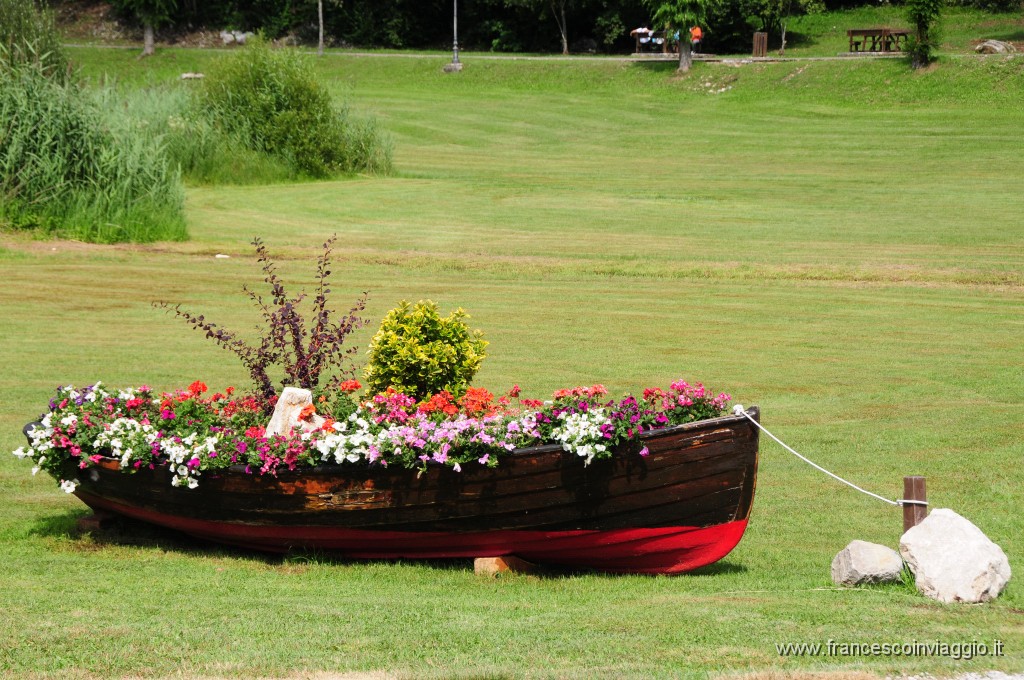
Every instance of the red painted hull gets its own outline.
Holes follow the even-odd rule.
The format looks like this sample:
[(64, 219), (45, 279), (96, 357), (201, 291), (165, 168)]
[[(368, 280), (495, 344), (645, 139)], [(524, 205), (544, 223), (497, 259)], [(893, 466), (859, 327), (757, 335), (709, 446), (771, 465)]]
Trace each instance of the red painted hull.
[(724, 558), (739, 542), (748, 524), (746, 519), (708, 527), (667, 527), (622, 529), (602, 531), (531, 531), (503, 530), (467, 533), (375, 531), (312, 526), (239, 525), (165, 515), (144, 509), (125, 506), (86, 494), (78, 494), (94, 510), (110, 512), (174, 529), (201, 539), (260, 551), (283, 552), (298, 547), (311, 547), (339, 552), (356, 559), (424, 559), (493, 557), (514, 555), (532, 562), (598, 569), (607, 572), (665, 574), (684, 573)]
[(240, 468), (203, 476), (198, 489), (172, 488), (167, 469), (122, 472), (117, 461), (109, 458), (82, 472), (69, 463), (68, 478), (78, 478), (77, 496), (95, 510), (138, 519), (207, 540), (250, 549), (281, 552), (296, 548), (330, 550), (352, 558), (469, 558), (513, 555), (533, 562), (618, 572), (675, 574), (695, 569), (721, 559), (738, 544), (747, 526), (756, 481), (758, 430), (743, 416), (726, 417), (647, 432), (640, 436), (647, 455), (639, 455), (639, 445), (588, 465), (554, 445), (517, 450), (494, 468), (466, 466), (462, 473), (438, 466), (423, 471), (341, 465), (284, 472), (275, 477), (247, 474)]

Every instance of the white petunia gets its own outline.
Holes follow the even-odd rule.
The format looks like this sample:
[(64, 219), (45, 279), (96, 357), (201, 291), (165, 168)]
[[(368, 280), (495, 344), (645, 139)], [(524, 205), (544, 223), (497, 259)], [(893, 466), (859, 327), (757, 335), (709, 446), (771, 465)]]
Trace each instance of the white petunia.
[(78, 486), (78, 482), (74, 480), (60, 480), (60, 488), (64, 491), (69, 494), (74, 492)]

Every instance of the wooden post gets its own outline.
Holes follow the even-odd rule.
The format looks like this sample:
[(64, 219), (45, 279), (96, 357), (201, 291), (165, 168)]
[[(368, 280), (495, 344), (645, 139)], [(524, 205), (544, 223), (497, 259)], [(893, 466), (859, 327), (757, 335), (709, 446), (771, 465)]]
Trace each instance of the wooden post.
[(95, 511), (94, 514), (78, 518), (76, 525), (77, 530), (82, 533), (97, 533), (109, 527), (114, 520), (114, 516), (108, 512), (100, 511)]
[(529, 574), (536, 571), (536, 566), (513, 555), (490, 558), (476, 558), (474, 562), (474, 570), (477, 575), (488, 576), (493, 577), (505, 572)]
[[(926, 501), (926, 490), (925, 477), (921, 476), (908, 476), (904, 478), (904, 500), (911, 500)], [(918, 504), (903, 504), (903, 512), (904, 532), (920, 523), (927, 515), (927, 506)]]
[(768, 34), (764, 32), (754, 32), (753, 50), (752, 57), (766, 57), (767, 53), (767, 40)]

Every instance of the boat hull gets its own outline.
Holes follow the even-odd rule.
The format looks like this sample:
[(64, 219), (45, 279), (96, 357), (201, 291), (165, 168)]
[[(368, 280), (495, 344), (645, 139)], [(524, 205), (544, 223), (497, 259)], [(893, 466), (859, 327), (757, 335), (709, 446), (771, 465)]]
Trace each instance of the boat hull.
[[(739, 415), (646, 432), (638, 446), (585, 467), (580, 458), (552, 446), (523, 449), (504, 457), (496, 468), (466, 464), (461, 472), (435, 465), (422, 472), (404, 469), (328, 466), (261, 477), (233, 468), (216, 475), (204, 473), (196, 490), (172, 486), (166, 469), (123, 472), (112, 459), (85, 470), (72, 470), (80, 483), (75, 495), (96, 511), (126, 516), (220, 543), (266, 551), (321, 548), (355, 558), (452, 558), (514, 555), (533, 562), (632, 573), (682, 573), (719, 560), (738, 544), (747, 526), (754, 493), (758, 456), (758, 429)], [(648, 447), (648, 455), (639, 455), (640, 445)]]

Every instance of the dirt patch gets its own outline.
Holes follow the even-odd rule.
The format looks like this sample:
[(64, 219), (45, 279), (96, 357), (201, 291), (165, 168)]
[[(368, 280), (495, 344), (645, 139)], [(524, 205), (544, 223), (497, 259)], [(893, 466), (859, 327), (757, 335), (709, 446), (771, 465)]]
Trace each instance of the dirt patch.
[(1007, 18), (1003, 19), (982, 21), (977, 26), (982, 29), (991, 28), (1001, 29), (1007, 26), (1024, 26), (1024, 18)]
[(129, 40), (141, 40), (141, 31), (128, 26), (117, 18), (110, 4), (106, 2), (62, 2), (54, 8), (56, 22), (58, 28), (68, 41), (104, 42), (117, 43)]
[[(379, 671), (339, 673), (315, 671), (298, 671), (285, 676), (277, 676), (277, 680), (316, 680), (393, 680), (401, 676)], [(179, 678), (183, 680), (226, 680), (230, 677), (238, 676), (195, 675), (187, 674), (164, 676), (168, 678)], [(133, 680), (137, 677), (141, 678), (141, 676), (127, 676), (124, 680)], [(271, 680), (271, 678), (254, 677), (253, 680)]]
[(41, 255), (49, 254), (58, 255), (71, 253), (94, 254), (116, 252), (138, 252), (148, 248), (138, 244), (116, 244), (110, 245), (90, 243), (75, 240), (35, 238), (31, 235), (22, 236), (9, 233), (0, 233), (0, 247), (13, 251)]
[[(68, 43), (99, 43), (117, 45), (141, 43), (143, 39), (142, 27), (120, 17), (109, 2), (101, 2), (90, 0), (73, 0), (59, 3), (54, 9), (57, 26)], [(225, 47), (219, 29), (203, 27), (194, 28), (163, 27), (156, 30), (155, 38), (158, 45), (202, 48)]]

